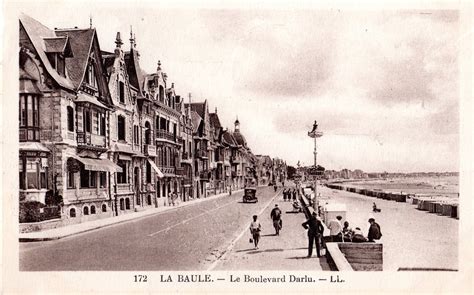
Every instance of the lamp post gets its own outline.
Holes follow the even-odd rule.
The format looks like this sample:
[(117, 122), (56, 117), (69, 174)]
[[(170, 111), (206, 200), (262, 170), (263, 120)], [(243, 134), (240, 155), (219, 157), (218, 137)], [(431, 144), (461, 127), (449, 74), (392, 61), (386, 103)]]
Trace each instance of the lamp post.
[(317, 200), (317, 153), (317, 138), (322, 137), (323, 133), (317, 130), (318, 126), (317, 122), (315, 119), (313, 126), (313, 128), (308, 134), (309, 137), (314, 138), (314, 170), (316, 174), (315, 176), (314, 174), (314, 196), (313, 207), (316, 212), (317, 212), (318, 207)]

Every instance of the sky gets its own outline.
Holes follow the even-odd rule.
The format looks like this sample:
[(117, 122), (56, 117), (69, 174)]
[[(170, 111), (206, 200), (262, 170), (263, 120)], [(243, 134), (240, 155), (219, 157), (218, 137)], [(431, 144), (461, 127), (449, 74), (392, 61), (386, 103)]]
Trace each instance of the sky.
[[(49, 27), (89, 27), (90, 17), (97, 31), (101, 50), (113, 51), (116, 33), (120, 31), (123, 39), (128, 39), (131, 25), (136, 36), (137, 47), (141, 55), (140, 66), (149, 73), (154, 72), (159, 59), (170, 82), (174, 82), (177, 95), (186, 96), (191, 93), (193, 102), (208, 100), (211, 112), (217, 111), (223, 126), (233, 129), (236, 116), (241, 124), (241, 130), (254, 154), (266, 154), (286, 160), (288, 164), (295, 165), (299, 160), (304, 166), (313, 164), (314, 141), (306, 135), (316, 119), (324, 135), (318, 139), (318, 163), (328, 169), (361, 169), (368, 172), (459, 171), (459, 49), (462, 38), (460, 31), (460, 16), (456, 10), (269, 9), (177, 9), (145, 5), (107, 4), (74, 5), (68, 2), (65, 6), (49, 6), (42, 3), (25, 6), (19, 9)], [(129, 43), (125, 40), (124, 49), (129, 50)]]

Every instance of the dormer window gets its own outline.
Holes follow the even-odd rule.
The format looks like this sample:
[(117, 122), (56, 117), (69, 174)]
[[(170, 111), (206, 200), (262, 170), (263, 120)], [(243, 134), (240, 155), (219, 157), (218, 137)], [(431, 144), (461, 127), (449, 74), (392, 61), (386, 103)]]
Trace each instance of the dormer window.
[(97, 85), (96, 86), (96, 81), (94, 67), (93, 63), (89, 63), (88, 65), (85, 79), (86, 83), (95, 88)]
[(58, 53), (48, 53), (47, 56), (50, 63), (54, 70), (55, 69), (58, 73), (58, 74), (64, 77), (65, 77), (65, 60), (63, 55)]

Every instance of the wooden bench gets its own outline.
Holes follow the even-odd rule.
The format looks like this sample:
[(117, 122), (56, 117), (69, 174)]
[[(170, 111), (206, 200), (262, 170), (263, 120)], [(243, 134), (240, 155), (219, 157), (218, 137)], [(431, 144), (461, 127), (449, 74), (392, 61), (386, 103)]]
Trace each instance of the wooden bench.
[(358, 271), (383, 271), (383, 244), (377, 243), (326, 243), (327, 250), (326, 257), (335, 270), (344, 271), (349, 271), (353, 270)]

